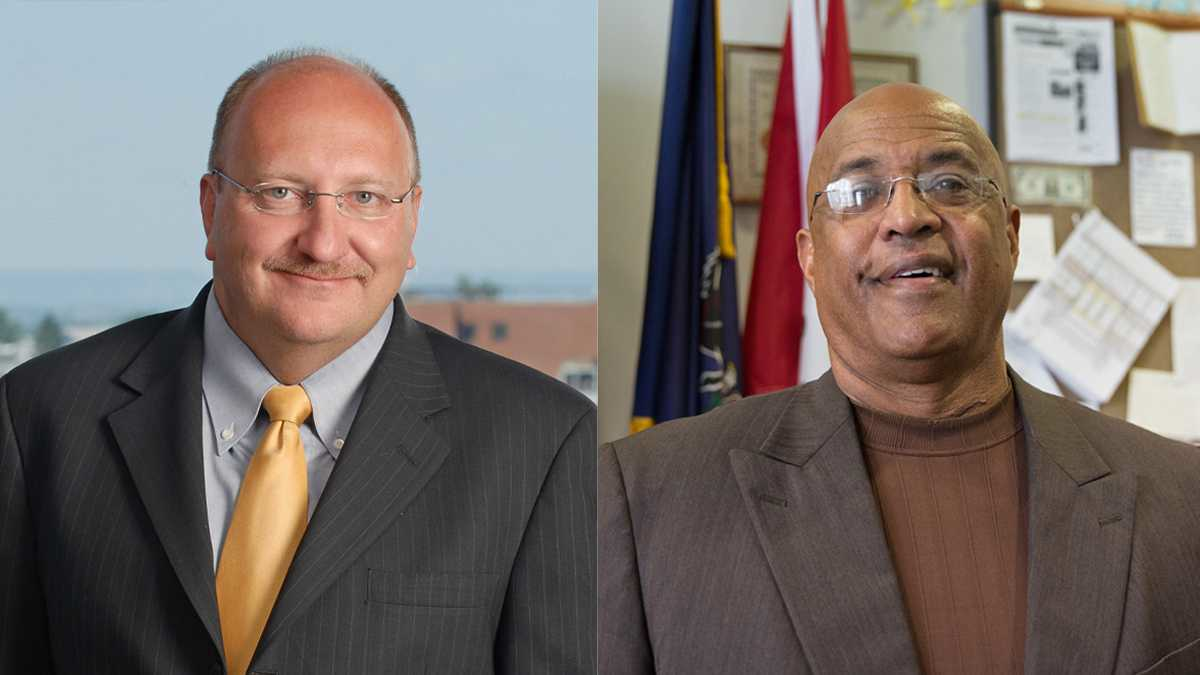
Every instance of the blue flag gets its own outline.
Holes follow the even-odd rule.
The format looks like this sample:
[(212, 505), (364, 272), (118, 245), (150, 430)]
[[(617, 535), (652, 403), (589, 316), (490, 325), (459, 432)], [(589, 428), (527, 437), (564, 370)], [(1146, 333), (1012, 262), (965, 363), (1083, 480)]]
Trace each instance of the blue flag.
[(724, 141), (721, 58), (716, 0), (674, 0), (657, 173), (649, 267), (632, 425), (635, 432), (666, 420), (702, 413), (739, 394), (740, 353), (733, 234)]

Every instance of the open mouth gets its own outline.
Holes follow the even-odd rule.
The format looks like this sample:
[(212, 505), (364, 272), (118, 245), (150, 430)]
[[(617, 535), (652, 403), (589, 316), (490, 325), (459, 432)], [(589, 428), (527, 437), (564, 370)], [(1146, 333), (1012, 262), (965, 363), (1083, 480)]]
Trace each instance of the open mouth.
[(917, 268), (900, 270), (891, 276), (890, 279), (940, 278), (950, 278), (952, 274), (948, 273), (937, 267), (926, 266)]
[(949, 260), (940, 256), (922, 256), (918, 258), (895, 262), (886, 266), (877, 274), (870, 274), (866, 277), (875, 283), (900, 287), (915, 288), (938, 285), (944, 282), (954, 283), (956, 275), (955, 267)]

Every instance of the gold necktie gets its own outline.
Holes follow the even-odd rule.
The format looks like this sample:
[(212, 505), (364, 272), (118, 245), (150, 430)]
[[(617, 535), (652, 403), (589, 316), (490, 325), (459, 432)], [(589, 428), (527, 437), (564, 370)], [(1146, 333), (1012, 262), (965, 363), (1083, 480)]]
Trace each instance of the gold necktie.
[(227, 666), (230, 675), (244, 675), (250, 662), (307, 524), (308, 493), (306, 461), (299, 428), (311, 414), (311, 404), (302, 386), (275, 386), (266, 395), (262, 403), (272, 421), (261, 439), (242, 482), (229, 528), (226, 534), (216, 576), (216, 592)]

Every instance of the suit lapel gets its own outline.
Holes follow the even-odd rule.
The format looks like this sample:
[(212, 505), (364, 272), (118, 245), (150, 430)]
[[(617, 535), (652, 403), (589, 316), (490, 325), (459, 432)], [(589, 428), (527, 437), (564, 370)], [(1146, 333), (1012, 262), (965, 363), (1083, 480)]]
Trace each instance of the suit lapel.
[(444, 382), (423, 328), (406, 314), (402, 302), (397, 298), (393, 323), (383, 347), (369, 375), (363, 398), (344, 447), (302, 540), (260, 642), (259, 651), (327, 589), (399, 515), (438, 470), (450, 448), (425, 419), (450, 405)]
[(1114, 474), (1074, 422), (1067, 402), (1035, 390), (1014, 374), (1012, 379), (1025, 424), (1029, 463), (1029, 577), (1025, 667), (1027, 672), (1082, 673), (1113, 672), (1128, 580), (1137, 478), (1131, 474)]
[[(741, 494), (794, 627), (814, 672), (920, 672), (903, 602), (862, 456), (849, 404), (828, 372), (820, 381), (797, 390), (777, 425), (757, 452), (735, 449), (729, 454)], [(1011, 373), (1025, 425), (1028, 452), (1029, 520), (1029, 577), (1025, 670), (1029, 672), (1084, 673), (1113, 671), (1129, 572), (1137, 478), (1128, 474), (1114, 474), (1074, 422), (1066, 401), (1039, 392)]]
[(201, 373), (203, 354), (203, 314), (209, 286), (204, 288), (190, 307), (173, 316), (122, 375), (119, 380), (141, 395), (107, 418), (158, 537), (185, 592), (220, 653), (224, 653), (220, 638), (204, 482), (201, 428), (202, 396)]
[(830, 372), (818, 381), (797, 391), (773, 430), (758, 451), (732, 450), (729, 456), (743, 499), (794, 628), (814, 672), (860, 672), (919, 673), (919, 665), (898, 582), (863, 458), (849, 402), (837, 387)]

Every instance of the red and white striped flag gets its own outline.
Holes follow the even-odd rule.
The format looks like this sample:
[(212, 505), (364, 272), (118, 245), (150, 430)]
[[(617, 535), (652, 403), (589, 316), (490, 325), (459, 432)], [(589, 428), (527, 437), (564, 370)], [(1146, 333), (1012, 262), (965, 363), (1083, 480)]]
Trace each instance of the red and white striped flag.
[(807, 288), (796, 256), (795, 232), (807, 222), (806, 178), (813, 148), (820, 133), (840, 108), (854, 97), (843, 0), (793, 0), (786, 32), (770, 137), (755, 256), (743, 339), (744, 391), (750, 395), (777, 390), (819, 377), (829, 366), (827, 346), (819, 324), (811, 292)]

